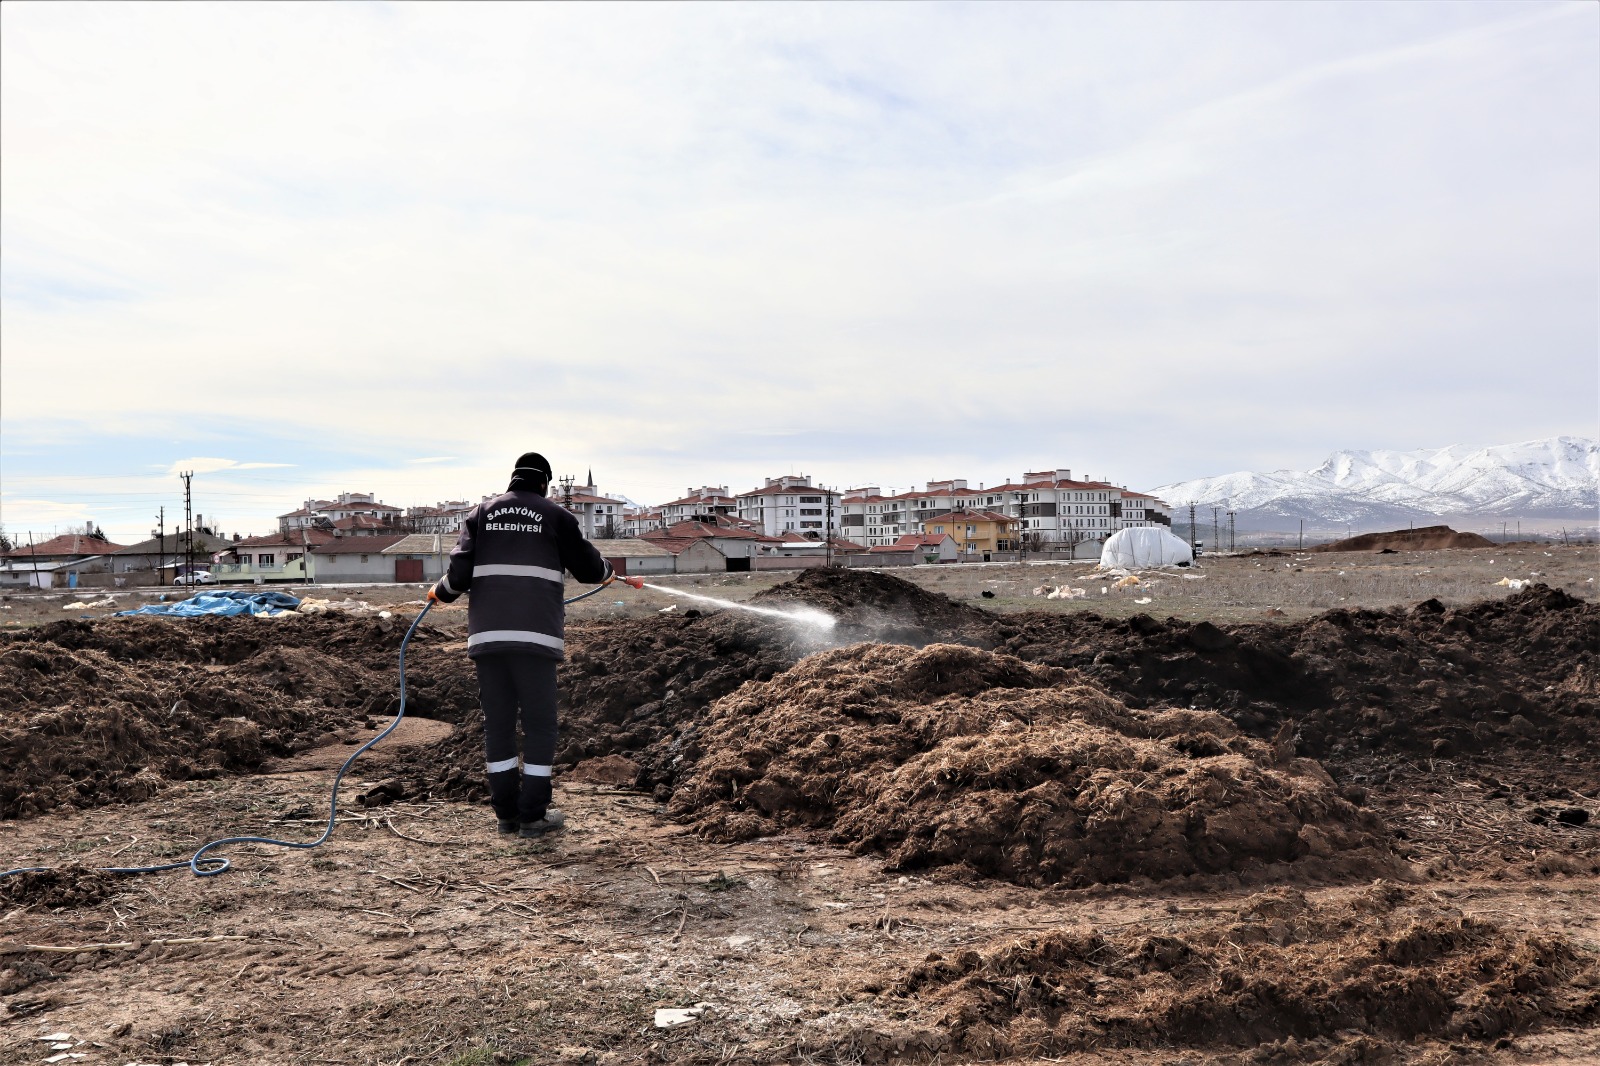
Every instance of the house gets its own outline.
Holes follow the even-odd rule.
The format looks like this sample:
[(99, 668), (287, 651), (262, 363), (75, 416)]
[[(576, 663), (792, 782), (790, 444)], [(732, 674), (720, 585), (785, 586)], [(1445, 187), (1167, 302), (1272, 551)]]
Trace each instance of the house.
[(930, 517), (924, 525), (926, 533), (934, 535), (947, 534), (954, 538), (960, 552), (969, 555), (1011, 551), (1016, 549), (1020, 524), (1019, 520), (993, 511), (962, 509)]
[(640, 539), (600, 539), (591, 542), (619, 575), (643, 576), (653, 574), (670, 574), (676, 571), (676, 554), (660, 544)]
[(50, 562), (76, 562), (110, 555), (126, 546), (112, 543), (102, 536), (74, 533), (55, 536), (38, 544), (17, 546), (5, 554), (6, 559), (27, 561)]
[(767, 536), (793, 538), (796, 534), (820, 538), (834, 535), (839, 531), (838, 518), (839, 493), (812, 485), (810, 476), (791, 475), (767, 480), (764, 486), (739, 495), (736, 499), (737, 517), (748, 522), (761, 533)]
[(312, 549), (336, 540), (338, 536), (329, 529), (302, 527), (288, 532), (280, 532), (260, 537), (244, 538), (230, 543), (225, 550), (214, 553), (211, 571), (218, 582), (308, 582), (316, 579), (313, 560), (307, 557)]
[(448, 569), (450, 555), (458, 540), (456, 533), (433, 532), (404, 535), (379, 553), (392, 562), (392, 580), (398, 583), (436, 582)]
[(640, 539), (674, 550), (668, 542), (702, 540), (715, 549), (724, 561), (723, 570), (744, 571), (751, 569), (749, 560), (759, 554), (761, 547), (782, 542), (780, 538), (767, 537), (751, 530), (730, 516), (717, 516), (716, 522), (690, 521), (676, 523), (663, 529), (641, 534)]
[(959, 551), (956, 539), (949, 534), (909, 534), (901, 537), (894, 544), (869, 549), (869, 553), (888, 554), (894, 552), (909, 553), (915, 562), (927, 564), (957, 562)]
[(709, 538), (656, 536), (648, 539), (647, 543), (659, 547), (673, 556), (673, 573), (704, 573), (738, 570), (749, 571), (751, 560), (747, 557), (732, 559), (724, 555)]
[[(185, 564), (188, 554), (183, 532), (176, 532), (152, 538), (118, 550), (112, 557), (112, 572), (119, 574), (143, 574), (151, 583), (166, 584), (174, 578), (179, 568)], [(216, 554), (230, 549), (233, 542), (204, 530), (197, 530), (193, 535), (193, 551), (199, 567), (206, 567)]]
[(403, 509), (377, 501), (372, 493), (342, 492), (333, 500), (306, 500), (300, 509), (278, 516), (279, 531), (285, 533), (308, 528), (333, 528), (342, 520), (358, 518), (374, 519), (378, 526), (390, 532), (408, 532)]
[(22, 545), (5, 554), (3, 564), (0, 568), (0, 583), (8, 587), (29, 587), (48, 588), (58, 584), (76, 588), (81, 575), (110, 574), (113, 570), (114, 553), (124, 547), (113, 543), (103, 537), (86, 534), (64, 534), (33, 545)]
[(386, 549), (408, 538), (405, 533), (369, 536), (342, 536), (311, 548), (309, 552), (314, 579), (317, 584), (360, 582), (391, 582), (399, 580), (398, 573), (408, 573), (406, 580), (418, 580), (408, 577), (415, 569), (403, 566), (407, 559), (384, 554)]

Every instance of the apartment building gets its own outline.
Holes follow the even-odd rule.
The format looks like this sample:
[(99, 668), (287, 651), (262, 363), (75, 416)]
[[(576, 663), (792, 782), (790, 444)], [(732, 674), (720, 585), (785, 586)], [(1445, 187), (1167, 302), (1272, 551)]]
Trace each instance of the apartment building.
[(838, 531), (840, 493), (813, 485), (810, 476), (790, 475), (767, 480), (765, 486), (738, 495), (735, 502), (736, 516), (762, 535), (792, 539), (799, 536), (820, 538), (834, 536)]
[(278, 516), (279, 533), (287, 534), (296, 530), (314, 528), (335, 528), (337, 523), (344, 522), (346, 528), (373, 528), (391, 532), (402, 532), (408, 529), (403, 509), (377, 500), (373, 493), (342, 492), (333, 500), (305, 500), (301, 508)]
[(464, 500), (442, 501), (431, 507), (423, 506), (408, 508), (405, 518), (416, 533), (457, 535), (462, 523), (475, 504)]
[(660, 505), (659, 511), (663, 524), (670, 525), (678, 522), (699, 520), (701, 516), (716, 515), (735, 515), (738, 509), (736, 502), (726, 486), (704, 486), (699, 488), (689, 488), (685, 497)]
[(876, 485), (847, 490), (841, 495), (840, 518), (842, 534), (871, 548), (896, 544), (902, 536), (925, 533), (928, 521), (938, 515), (959, 510), (979, 510), (993, 505), (998, 500), (993, 490), (971, 489), (964, 478), (928, 482), (923, 490), (912, 489), (903, 493), (884, 495)]
[(1121, 493), (1121, 528), (1136, 526), (1172, 526), (1171, 508), (1164, 502), (1152, 496), (1123, 489)]

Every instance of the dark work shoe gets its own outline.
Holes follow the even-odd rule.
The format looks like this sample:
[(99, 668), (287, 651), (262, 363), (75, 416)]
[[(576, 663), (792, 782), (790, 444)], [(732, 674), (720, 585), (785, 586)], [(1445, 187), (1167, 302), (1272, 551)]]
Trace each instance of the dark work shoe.
[(522, 824), (516, 819), (501, 818), (497, 820), (498, 833), (506, 835), (515, 835), (519, 833)]
[(538, 838), (564, 829), (566, 822), (564, 815), (559, 810), (549, 809), (538, 821), (525, 821), (521, 823), (519, 835), (523, 838)]

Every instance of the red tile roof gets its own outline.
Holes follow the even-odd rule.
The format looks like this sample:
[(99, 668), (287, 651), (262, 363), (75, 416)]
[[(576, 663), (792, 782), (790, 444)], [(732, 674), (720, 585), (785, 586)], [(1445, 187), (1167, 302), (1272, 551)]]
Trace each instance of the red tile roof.
[(271, 547), (290, 547), (294, 548), (313, 547), (337, 539), (331, 531), (310, 528), (298, 529), (288, 533), (276, 533), (259, 537), (246, 538), (228, 545), (227, 549)]
[(312, 553), (318, 555), (351, 554), (380, 554), (384, 549), (405, 539), (408, 534), (380, 535), (343, 537), (311, 548)]
[(101, 538), (92, 537), (82, 534), (62, 534), (30, 547), (24, 544), (7, 553), (7, 558), (22, 558), (52, 556), (93, 556), (111, 553), (125, 547)]
[(715, 551), (716, 547), (708, 542), (707, 538), (701, 537), (674, 537), (641, 535), (638, 539), (659, 547), (674, 555), (679, 554), (696, 544), (706, 544)]
[(686, 538), (691, 539), (730, 539), (747, 540), (751, 539), (772, 542), (782, 542), (780, 538), (768, 537), (745, 528), (688, 520), (675, 523), (661, 530), (651, 530), (641, 534), (640, 538), (649, 540)]

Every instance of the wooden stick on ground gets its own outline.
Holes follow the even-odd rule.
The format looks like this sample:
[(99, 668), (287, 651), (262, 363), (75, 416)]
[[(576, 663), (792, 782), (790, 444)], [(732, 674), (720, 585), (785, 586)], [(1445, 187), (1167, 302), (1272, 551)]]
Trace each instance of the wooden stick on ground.
[(157, 939), (142, 941), (111, 942), (80, 945), (45, 945), (10, 942), (0, 942), (0, 955), (24, 953), (48, 953), (71, 954), (87, 952), (140, 949), (151, 946), (174, 946), (217, 943), (248, 940), (246, 935), (217, 935), (208, 937)]

